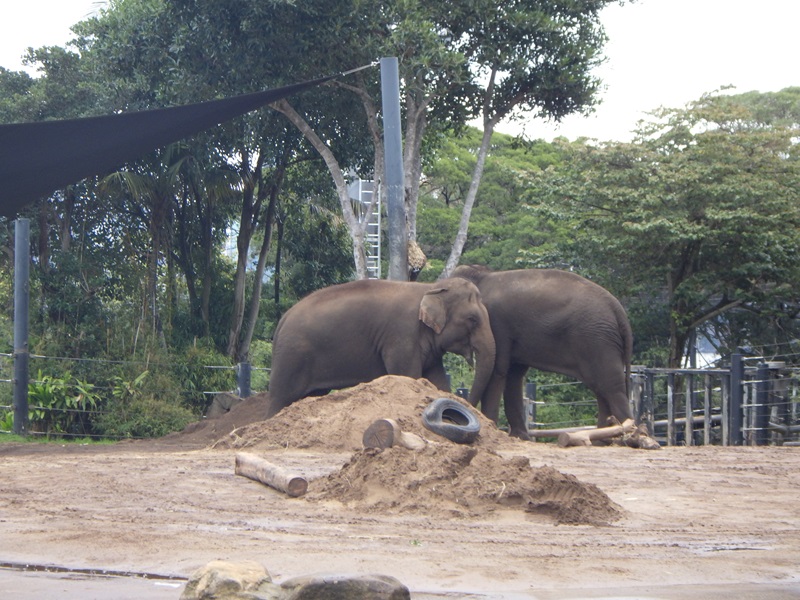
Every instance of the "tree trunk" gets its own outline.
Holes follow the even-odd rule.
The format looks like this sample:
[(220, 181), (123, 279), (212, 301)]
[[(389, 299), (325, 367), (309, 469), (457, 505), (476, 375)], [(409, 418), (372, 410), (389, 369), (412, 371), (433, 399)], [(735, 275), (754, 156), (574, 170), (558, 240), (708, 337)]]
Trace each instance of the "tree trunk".
[(212, 283), (212, 269), (214, 249), (213, 246), (213, 206), (209, 198), (206, 211), (204, 212), (201, 206), (197, 213), (201, 215), (200, 222), (202, 229), (202, 240), (203, 262), (200, 301), (200, 313), (203, 326), (203, 332), (206, 337), (210, 335), (210, 303)]
[(276, 323), (280, 320), (281, 316), (280, 301), (280, 285), (281, 273), (282, 251), (284, 227), (282, 219), (278, 218), (276, 220), (277, 234), (276, 255), (274, 285), (274, 300), (276, 308)]
[(406, 126), (403, 153), (404, 182), (405, 188), (405, 204), (408, 239), (416, 242), (417, 234), (417, 214), (422, 168), (421, 145), (427, 126), (427, 112), (429, 99), (425, 98), (418, 100), (409, 92), (406, 101)]
[(444, 269), (439, 279), (450, 277), (459, 263), (467, 237), (471, 212), (474, 205), (491, 142), (495, 122), (487, 120), (485, 124), (482, 141), (478, 154), (469, 190), (464, 201), (459, 228)]
[(341, 168), (331, 150), (319, 137), (302, 117), (285, 99), (269, 105), (274, 109), (288, 118), (322, 157), (334, 181), (343, 217), (351, 237), (354, 263), (357, 279), (367, 279), (366, 253), (365, 248), (366, 221), (361, 224), (353, 208), (353, 203), (350, 199), (345, 178)]
[(492, 99), (495, 87), (495, 80), (497, 73), (497, 69), (493, 67), (484, 93), (483, 116), (483, 135), (481, 145), (478, 152), (469, 190), (465, 199), (458, 232), (440, 279), (450, 277), (460, 260), (467, 237), (470, 217), (480, 184), (491, 143), (493, 132), (497, 124), (510, 110), (511, 105), (500, 110), (492, 107)]
[(247, 264), (250, 244), (253, 233), (258, 224), (262, 193), (260, 186), (256, 195), (256, 180), (260, 179), (261, 169), (263, 165), (263, 155), (260, 154), (254, 169), (250, 169), (249, 164), (250, 154), (245, 150), (241, 150), (241, 161), (242, 181), (244, 185), (242, 207), (239, 232), (237, 236), (237, 265), (233, 289), (234, 296), (226, 354), (236, 361), (245, 311), (245, 289)]
[(237, 361), (242, 362), (247, 360), (259, 313), (261, 296), (263, 285), (263, 275), (265, 271), (268, 254), (271, 242), (272, 228), (277, 200), (285, 172), (285, 164), (280, 166), (270, 190), (270, 198), (264, 223), (264, 235), (254, 276), (253, 289), (246, 324), (245, 332), (237, 352)]
[[(190, 186), (184, 186), (179, 202), (176, 206), (176, 213), (175, 224), (177, 231), (173, 244), (177, 251), (178, 265), (183, 274), (186, 284), (192, 318), (201, 321), (201, 315), (196, 286), (196, 272), (189, 244), (190, 236), (187, 225), (195, 216), (191, 209), (193, 192), (189, 190)], [(195, 198), (195, 204), (200, 207), (199, 199)]]

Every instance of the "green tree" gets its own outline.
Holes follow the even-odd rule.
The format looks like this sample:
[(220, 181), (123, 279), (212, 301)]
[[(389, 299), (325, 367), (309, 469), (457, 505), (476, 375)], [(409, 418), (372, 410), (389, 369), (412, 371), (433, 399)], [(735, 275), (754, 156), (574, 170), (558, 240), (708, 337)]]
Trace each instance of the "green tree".
[[(800, 272), (796, 258), (800, 245), (800, 151), (796, 142), (798, 130), (792, 126), (772, 125), (754, 110), (753, 97), (707, 95), (683, 109), (663, 109), (655, 113), (656, 121), (643, 125), (634, 144), (615, 143), (596, 146), (579, 143), (568, 145), (568, 157), (562, 167), (546, 171), (531, 188), (527, 202), (555, 223), (568, 223), (575, 237), (561, 242), (557, 250), (582, 272), (627, 298), (639, 295), (665, 303), (669, 334), (669, 366), (679, 367), (691, 334), (737, 312), (797, 314), (797, 294)], [(541, 266), (553, 258), (533, 250), (529, 256), (530, 264)], [(741, 343), (741, 336), (729, 341)]]
[(447, 277), (458, 264), (467, 236), (471, 210), (475, 200), (495, 127), (504, 119), (524, 115), (558, 120), (571, 113), (588, 111), (593, 106), (600, 81), (590, 73), (602, 60), (601, 49), (607, 39), (599, 19), (599, 11), (610, 2), (600, 1), (512, 2), (498, 6), (496, 2), (475, 0), (455, 6), (439, 4), (443, 9), (442, 21), (456, 48), (464, 55), (471, 77), (460, 90), (460, 95), (471, 111), (482, 119), (483, 133), (469, 190), (465, 198), (460, 225), (442, 275)]
[[(521, 250), (550, 243), (555, 236), (548, 222), (532, 213), (520, 200), (535, 175), (562, 160), (555, 145), (541, 141), (526, 143), (507, 135), (495, 133), (488, 153), (484, 172), (471, 216), (470, 237), (465, 243), (462, 262), (483, 264), (495, 269), (518, 269), (517, 260)], [(439, 276), (450, 253), (452, 241), (458, 230), (461, 210), (471, 184), (476, 158), (474, 149), (480, 142), (483, 132), (471, 127), (459, 135), (445, 136), (433, 154), (423, 180), (419, 214), (419, 242), (429, 260), (430, 267), (422, 276), (427, 280)]]

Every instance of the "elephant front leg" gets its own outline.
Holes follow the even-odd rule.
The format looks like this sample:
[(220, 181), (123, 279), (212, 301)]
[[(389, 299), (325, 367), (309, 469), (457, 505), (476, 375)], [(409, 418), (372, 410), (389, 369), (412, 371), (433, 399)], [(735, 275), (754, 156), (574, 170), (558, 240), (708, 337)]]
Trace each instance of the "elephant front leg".
[(509, 425), (509, 435), (523, 440), (530, 441), (530, 437), (527, 426), (527, 418), (523, 396), (523, 385), (525, 376), (528, 370), (527, 365), (513, 364), (509, 369), (506, 379), (504, 393), (504, 406), (505, 412)]
[(450, 392), (451, 390), (446, 371), (441, 361), (439, 363), (434, 365), (423, 372), (422, 376), (431, 382), (439, 389), (443, 391)]
[(481, 412), (495, 423), (499, 422), (500, 402), (505, 381), (505, 376), (494, 371), (491, 377), (482, 398), (469, 398), (474, 407), (480, 402), (481, 407)]

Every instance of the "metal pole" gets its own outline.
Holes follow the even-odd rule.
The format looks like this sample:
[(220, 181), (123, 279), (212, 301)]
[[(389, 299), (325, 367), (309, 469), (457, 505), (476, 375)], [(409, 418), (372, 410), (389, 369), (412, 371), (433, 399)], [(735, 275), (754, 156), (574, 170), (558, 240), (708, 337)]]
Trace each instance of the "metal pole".
[(676, 445), (675, 418), (675, 404), (674, 400), (675, 374), (671, 372), (667, 374), (667, 445), (672, 446)]
[(14, 283), (14, 392), (13, 396), (14, 414), (13, 432), (18, 435), (26, 435), (28, 426), (28, 394), (29, 372), (29, 341), (28, 332), (29, 328), (30, 252), (29, 238), (30, 234), (29, 219), (21, 218), (15, 221), (15, 260)]
[(381, 85), (383, 117), (385, 165), (385, 186), (387, 202), (389, 262), (388, 280), (408, 281), (407, 234), (405, 208), (405, 193), (403, 163), (402, 136), (400, 108), (399, 73), (398, 61), (397, 57), (381, 58)]
[(711, 375), (707, 373), (704, 377), (704, 388), (703, 429), (703, 441), (704, 445), (711, 445), (711, 440), (712, 414), (711, 415), (712, 403), (712, 389)]
[(690, 446), (694, 444), (693, 425), (693, 416), (694, 378), (694, 373), (688, 373), (684, 376), (686, 377), (685, 388), (685, 397), (684, 414), (685, 418), (684, 431), (685, 445)]
[(238, 396), (241, 398), (248, 398), (251, 394), (251, 364), (248, 362), (242, 362), (237, 364), (237, 376)]
[(770, 372), (767, 363), (759, 363), (757, 369), (756, 397), (754, 435), (756, 445), (767, 445), (769, 437), (769, 416), (770, 412), (769, 399), (769, 382)]
[(743, 414), (742, 410), (743, 400), (743, 385), (744, 371), (743, 354), (734, 354), (731, 356), (730, 387), (730, 406), (728, 414), (729, 420), (729, 445), (742, 445), (743, 441), (742, 433), (743, 425)]
[(655, 374), (651, 371), (645, 371), (645, 385), (644, 398), (642, 404), (642, 413), (640, 417), (641, 421), (646, 422), (648, 435), (652, 437), (655, 435), (654, 425), (655, 401)]
[[(530, 428), (536, 426), (537, 412), (537, 386), (536, 382), (525, 382), (525, 389), (524, 398), (523, 400), (526, 404), (526, 408), (525, 412), (527, 421), (526, 424), (526, 429), (530, 430)], [(531, 438), (534, 440), (537, 438)]]

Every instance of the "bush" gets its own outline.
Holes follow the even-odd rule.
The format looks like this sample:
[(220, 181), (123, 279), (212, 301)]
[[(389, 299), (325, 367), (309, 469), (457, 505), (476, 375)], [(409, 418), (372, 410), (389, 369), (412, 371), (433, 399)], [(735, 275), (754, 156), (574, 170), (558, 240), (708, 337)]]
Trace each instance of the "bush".
[(115, 399), (107, 405), (106, 410), (98, 415), (94, 423), (95, 431), (102, 436), (114, 438), (150, 438), (161, 437), (169, 433), (182, 430), (190, 423), (196, 420), (195, 415), (188, 409), (174, 403), (149, 397), (136, 397), (129, 400)]

